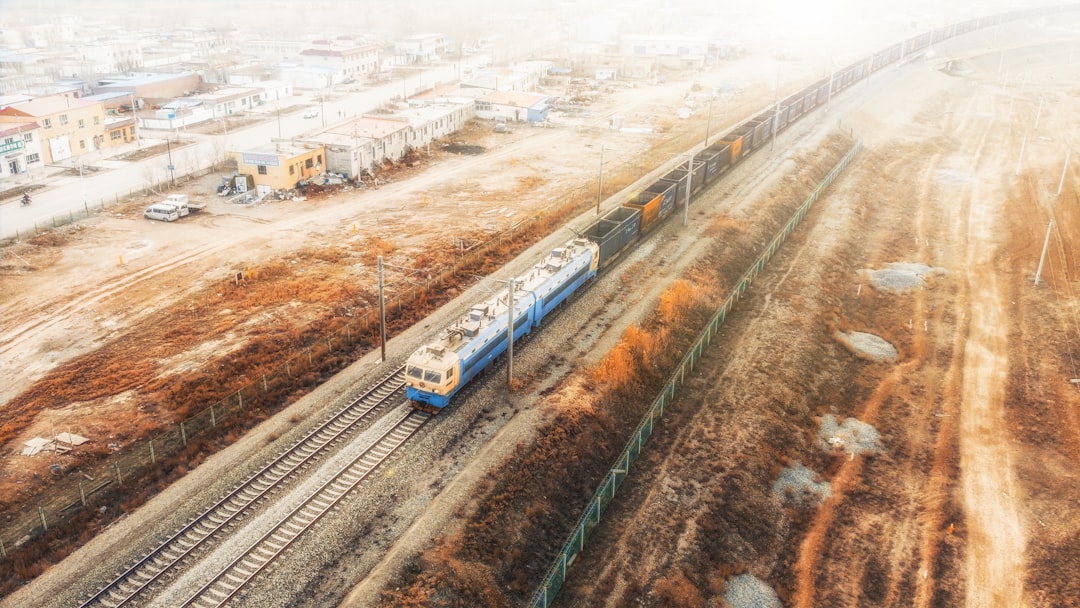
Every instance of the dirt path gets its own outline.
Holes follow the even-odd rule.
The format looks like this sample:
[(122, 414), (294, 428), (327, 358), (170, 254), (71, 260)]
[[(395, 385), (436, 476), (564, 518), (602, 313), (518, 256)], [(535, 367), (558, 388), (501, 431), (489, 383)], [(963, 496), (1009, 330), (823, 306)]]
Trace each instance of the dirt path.
[(997, 252), (1000, 213), (996, 197), (976, 187), (971, 196), (967, 221), (967, 241), (965, 273), (969, 320), (967, 338), (964, 347), (962, 398), (960, 424), (961, 478), (968, 531), (965, 605), (971, 608), (1025, 606), (1023, 599), (1025, 532), (1017, 504), (1021, 497), (1013, 465), (1012, 437), (1006, 426), (1004, 408), (1008, 370), (1009, 296), (994, 265)]

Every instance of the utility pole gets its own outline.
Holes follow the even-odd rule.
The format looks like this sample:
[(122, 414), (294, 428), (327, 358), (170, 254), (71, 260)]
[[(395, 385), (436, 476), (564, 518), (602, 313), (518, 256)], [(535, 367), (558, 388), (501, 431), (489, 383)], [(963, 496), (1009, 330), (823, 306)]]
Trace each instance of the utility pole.
[(1018, 175), (1021, 167), (1022, 158), (1025, 150), (1027, 137), (1027, 133), (1025, 133), (1022, 143), (1017, 162), (1016, 167), (1014, 171), (1014, 175)]
[(134, 117), (135, 124), (134, 128), (136, 137), (137, 145), (137, 149), (141, 148), (141, 131), (138, 118), (136, 101), (135, 101), (133, 92), (130, 95), (132, 103), (132, 109)]
[(385, 362), (386, 358), (386, 334), (385, 311), (384, 283), (383, 266), (383, 258), (380, 254), (377, 258), (378, 268), (379, 311), (380, 325), (381, 362)]
[(1041, 255), (1034, 282), (1037, 287), (1039, 283), (1047, 251), (1053, 223), (1052, 218), (1048, 224)]
[(1063, 185), (1070, 159), (1071, 153), (1071, 144), (1068, 149), (1064, 165), (1063, 167), (1056, 194), (1056, 196), (1060, 196), (1062, 191)]
[[(174, 166), (171, 154), (171, 142), (167, 137), (166, 144), (167, 142), (168, 162), (168, 166), (170, 173), (170, 188), (175, 186)], [(80, 169), (80, 177), (81, 175), (81, 167)]]

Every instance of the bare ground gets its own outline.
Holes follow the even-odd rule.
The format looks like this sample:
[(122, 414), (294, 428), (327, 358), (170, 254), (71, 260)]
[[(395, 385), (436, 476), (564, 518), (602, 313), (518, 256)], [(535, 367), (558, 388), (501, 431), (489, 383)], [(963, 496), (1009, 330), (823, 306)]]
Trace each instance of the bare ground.
[[(787, 606), (1077, 606), (1076, 517), (1076, 402), (1074, 344), (1080, 335), (1075, 316), (1072, 195), (1053, 196), (1067, 143), (1055, 136), (1075, 117), (1073, 84), (1040, 77), (1069, 50), (1062, 45), (1018, 50), (1040, 83), (1012, 108), (995, 55), (971, 58), (966, 79), (934, 72), (931, 64), (908, 68), (843, 121), (868, 140), (869, 148), (761, 282), (751, 309), (733, 317), (727, 346), (713, 357), (631, 481), (596, 542), (587, 549), (558, 603), (575, 606), (719, 606), (730, 575), (747, 572), (770, 583)], [(885, 449), (873, 456), (826, 453), (814, 445), (815, 422), (825, 413), (854, 417), (879, 429)], [(899, 261), (922, 262), (949, 270), (929, 287), (896, 297), (859, 283), (855, 270)], [(831, 496), (810, 510), (767, 491), (783, 464), (803, 462), (831, 484)], [(877, 333), (896, 345), (902, 355), (895, 365), (860, 362), (828, 337), (835, 326)], [(1031, 285), (1048, 217), (1057, 219), (1047, 265), (1054, 275), (1040, 289)], [(1037, 132), (1030, 130), (1040, 95), (1056, 104)], [(1024, 129), (1030, 145), (1018, 177), (1014, 173)]]
[[(1076, 207), (1051, 203), (1065, 143), (1056, 138), (1074, 118), (1075, 76), (1051, 79), (1041, 66), (1068, 53), (1067, 45), (1049, 48), (1018, 46), (1010, 69), (1032, 71), (1025, 95), (1003, 87), (997, 52), (970, 59), (976, 75), (944, 74), (921, 62), (870, 86), (856, 108), (844, 108), (841, 123), (868, 141), (869, 148), (770, 267), (726, 326), (722, 345), (696, 373), (683, 401), (668, 416), (558, 600), (566, 606), (718, 606), (730, 575), (747, 572), (773, 585), (787, 606), (1076, 606), (1080, 536), (1075, 475), (1080, 433), (1075, 390), (1078, 320), (1074, 293)], [(603, 400), (593, 395), (599, 377), (574, 375), (578, 359), (594, 363), (589, 335), (621, 335), (629, 320), (659, 300), (628, 289), (606, 293), (612, 313), (577, 331), (581, 347), (538, 348), (564, 354), (530, 368), (526, 388), (540, 388), (540, 410), (526, 409), (527, 399), (493, 392), (494, 406), (465, 406), (439, 425), (458, 434), (417, 452), (442, 454), (447, 471), (432, 482), (405, 459), (413, 483), (387, 476), (370, 493), (389, 497), (370, 518), (363, 514), (351, 546), (371, 544), (374, 557), (339, 554), (329, 575), (276, 574), (291, 594), (285, 604), (329, 605), (342, 595), (342, 579), (373, 581), (358, 590), (353, 605), (510, 605), (526, 598), (641, 410), (633, 400), (659, 378), (643, 377)], [(808, 150), (771, 169), (785, 182), (744, 186), (709, 224), (697, 264), (628, 259), (624, 286), (664, 282), (683, 274), (712, 299), (753, 259), (753, 247), (776, 229), (789, 203), (797, 203), (843, 146), (832, 142), (815, 162)], [(408, 230), (405, 218), (427, 201), (421, 189), (391, 189), (386, 206), (341, 215), (310, 205), (270, 238), (255, 211), (207, 215), (208, 228), (242, 230), (246, 255), (228, 271), (273, 260), (282, 246), (309, 268), (318, 268), (322, 251), (303, 252), (302, 240), (341, 241), (345, 261), (361, 262), (384, 228), (396, 235), (394, 252), (416, 245), (425, 234)], [(184, 280), (146, 284), (138, 294), (122, 283), (112, 259), (154, 248), (112, 235), (108, 248), (80, 256), (113, 276), (111, 289), (81, 293), (50, 336), (63, 341), (63, 329), (102, 340), (118, 320), (131, 327), (157, 310), (128, 303), (158, 302), (154, 289), (185, 295)], [(896, 261), (922, 262), (949, 270), (927, 289), (898, 296), (878, 293), (857, 280), (856, 270)], [(823, 414), (856, 417), (881, 431), (881, 453), (851, 456), (816, 447), (817, 422)], [(799, 506), (769, 491), (781, 467), (798, 461), (831, 483), (832, 496), (815, 509)], [(835, 329), (866, 331), (888, 338), (901, 352), (895, 366), (856, 359), (830, 336)], [(1029, 142), (1021, 176), (1012, 176), (1023, 129), (1035, 119), (1037, 92), (1052, 98)], [(1030, 285), (1048, 218), (1057, 220), (1043, 288)], [(217, 318), (225, 304), (206, 292), (194, 292), (195, 319)], [(643, 353), (653, 337), (677, 332), (654, 319), (633, 335)], [(53, 264), (66, 250), (43, 245), (26, 270)], [(186, 267), (203, 274), (218, 272), (222, 261), (195, 256)], [(19, 433), (40, 433), (53, 422), (39, 412)], [(702, 301), (687, 297), (685, 316), (703, 315)], [(518, 180), (530, 192), (547, 183), (525, 173)], [(57, 343), (69, 356), (93, 348), (81, 343)], [(59, 298), (42, 302), (41, 310), (65, 311)], [(462, 228), (485, 231), (494, 220), (479, 219)], [(567, 468), (553, 472), (547, 454), (558, 454)], [(49, 277), (59, 290), (77, 280), (62, 275)], [(350, 238), (352, 223), (376, 229)], [(5, 311), (17, 310), (26, 300), (5, 300)], [(29, 374), (40, 377), (55, 365), (44, 365)], [(510, 166), (529, 166), (524, 152)], [(475, 462), (474, 445), (486, 446)]]

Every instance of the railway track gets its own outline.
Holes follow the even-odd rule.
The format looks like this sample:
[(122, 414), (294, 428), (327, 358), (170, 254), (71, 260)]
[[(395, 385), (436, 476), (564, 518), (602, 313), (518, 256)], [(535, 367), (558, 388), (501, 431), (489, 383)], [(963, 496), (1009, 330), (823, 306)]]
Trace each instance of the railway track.
[(180, 605), (184, 607), (213, 608), (223, 606), (238, 595), (245, 585), (279, 557), (380, 465), (433, 417), (429, 414), (414, 409), (405, 413), (358, 457), (351, 462), (245, 551), (191, 597)]
[[(82, 604), (81, 608), (116, 608), (133, 605), (156, 583), (178, 570), (182, 563), (198, 549), (209, 546), (226, 528), (261, 505), (265, 498), (296, 479), (300, 471), (348, 439), (360, 425), (370, 420), (387, 404), (404, 398), (404, 365), (376, 383), (350, 404), (324, 422), (142, 558)], [(373, 446), (365, 454), (372, 452)]]

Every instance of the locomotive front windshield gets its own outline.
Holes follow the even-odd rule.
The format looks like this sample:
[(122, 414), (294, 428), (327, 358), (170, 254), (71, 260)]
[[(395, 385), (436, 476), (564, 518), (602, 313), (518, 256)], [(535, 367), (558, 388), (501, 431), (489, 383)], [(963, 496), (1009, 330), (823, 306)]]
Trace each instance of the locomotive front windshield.
[(407, 376), (416, 380), (422, 380), (429, 383), (438, 384), (442, 383), (442, 374), (436, 370), (426, 369), (416, 366), (408, 366), (406, 372)]

